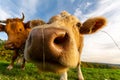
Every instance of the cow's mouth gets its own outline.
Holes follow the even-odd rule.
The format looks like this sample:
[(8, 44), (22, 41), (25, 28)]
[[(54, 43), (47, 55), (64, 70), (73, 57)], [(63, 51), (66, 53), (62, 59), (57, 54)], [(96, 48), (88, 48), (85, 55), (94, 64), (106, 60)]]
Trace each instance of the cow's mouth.
[(15, 48), (14, 44), (10, 43), (9, 44), (5, 44), (5, 47), (4, 45), (5, 49), (10, 50), (14, 50)]

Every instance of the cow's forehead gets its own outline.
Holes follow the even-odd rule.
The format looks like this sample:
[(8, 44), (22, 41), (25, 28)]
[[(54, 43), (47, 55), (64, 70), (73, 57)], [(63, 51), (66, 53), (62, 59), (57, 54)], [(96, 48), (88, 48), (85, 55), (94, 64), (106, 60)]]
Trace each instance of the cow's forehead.
[(8, 26), (13, 30), (16, 28), (16, 24), (14, 23), (12, 23)]
[(9, 19), (7, 23), (5, 28), (7, 33), (8, 31), (11, 32), (11, 31), (15, 31), (20, 28), (23, 29), (24, 27), (23, 22), (19, 20), (14, 19), (13, 21), (13, 19)]
[(77, 23), (81, 21), (76, 17), (75, 16), (70, 14), (67, 12), (64, 11), (59, 14), (55, 16), (51, 17), (51, 18), (48, 23), (52, 23), (56, 22), (60, 24), (63, 24), (68, 25), (68, 24), (72, 25)]
[(74, 26), (76, 26), (78, 22), (80, 23), (79, 19), (76, 17), (72, 15), (67, 12), (64, 11), (59, 14), (55, 16), (51, 17), (51, 18), (48, 23), (49, 24), (45, 24), (34, 28), (34, 29), (39, 28), (46, 28), (51, 27), (60, 28), (69, 29), (70, 27), (70, 29)]
[(22, 22), (21, 19), (17, 18), (11, 18), (7, 19), (7, 22)]
[(16, 18), (12, 18), (14, 19), (7, 19), (7, 21), (6, 25), (11, 25), (12, 26), (19, 23), (19, 24), (23, 24), (23, 23), (20, 19)]

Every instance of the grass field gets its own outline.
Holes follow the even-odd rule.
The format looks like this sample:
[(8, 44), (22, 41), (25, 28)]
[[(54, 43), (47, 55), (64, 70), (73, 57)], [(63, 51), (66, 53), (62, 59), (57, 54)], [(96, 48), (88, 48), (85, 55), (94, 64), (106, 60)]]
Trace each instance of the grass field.
[[(39, 74), (36, 67), (33, 64), (29, 63), (26, 64), (26, 69), (24, 71), (20, 69), (20, 66), (19, 65), (15, 65), (15, 67), (10, 71), (6, 70), (6, 66), (7, 67), (9, 63), (5, 61), (0, 61), (0, 80), (59, 80), (59, 76), (58, 74), (50, 73), (41, 73)], [(120, 69), (108, 69), (92, 68), (82, 68), (83, 73), (85, 80), (120, 80)], [(77, 70), (75, 69), (70, 69), (68, 72), (68, 80), (77, 80)]]

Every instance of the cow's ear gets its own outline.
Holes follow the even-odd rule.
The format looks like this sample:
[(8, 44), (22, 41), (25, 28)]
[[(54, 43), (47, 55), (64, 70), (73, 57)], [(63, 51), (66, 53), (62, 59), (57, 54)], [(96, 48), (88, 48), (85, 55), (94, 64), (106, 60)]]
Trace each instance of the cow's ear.
[(25, 23), (24, 27), (25, 25), (25, 28), (31, 28), (41, 25), (45, 24), (46, 23), (42, 20), (30, 20), (32, 21), (27, 21), (29, 22)]
[(5, 31), (5, 25), (1, 24), (0, 25), (0, 31)]
[(86, 20), (80, 28), (80, 33), (83, 34), (90, 34), (94, 33), (105, 26), (106, 22), (106, 19), (102, 17), (97, 17), (93, 18)]

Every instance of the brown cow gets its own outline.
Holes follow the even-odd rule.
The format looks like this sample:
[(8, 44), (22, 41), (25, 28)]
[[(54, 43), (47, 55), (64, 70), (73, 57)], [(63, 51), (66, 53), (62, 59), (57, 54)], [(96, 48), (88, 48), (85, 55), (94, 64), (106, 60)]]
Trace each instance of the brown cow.
[[(24, 19), (24, 14), (22, 14), (23, 16), (20, 20), (20, 18), (15, 18), (9, 19), (2, 21), (0, 21), (0, 23), (3, 23), (1, 24), (0, 25), (0, 31), (3, 31), (7, 33), (8, 39), (5, 44), (5, 48), (7, 49), (14, 50), (14, 55), (13, 55), (11, 64), (6, 68), (10, 70), (13, 68), (14, 62), (19, 55), (19, 53), (20, 53), (23, 48), (24, 50), (24, 45), (26, 40), (28, 36), (28, 34), (32, 27), (39, 25), (45, 24), (44, 23), (44, 21), (40, 20), (33, 20), (29, 21), (26, 23), (23, 22)], [(24, 69), (25, 61), (26, 60), (23, 60), (22, 69)]]
[(77, 66), (78, 70), (78, 79), (80, 80), (84, 80), (84, 78), (83, 78), (80, 66), (80, 58), (83, 46), (83, 35), (86, 34), (90, 34), (94, 33), (105, 26), (106, 22), (105, 18), (101, 17), (97, 17), (89, 19), (82, 24), (76, 17), (64, 11), (62, 13), (53, 17), (49, 20), (48, 24), (46, 24), (33, 28), (30, 33), (26, 42), (24, 53), (24, 55), (25, 59), (34, 63), (38, 67), (39, 71), (47, 71), (60, 73), (62, 75), (60, 79), (61, 80), (67, 80), (67, 72), (68, 68), (73, 68)]

